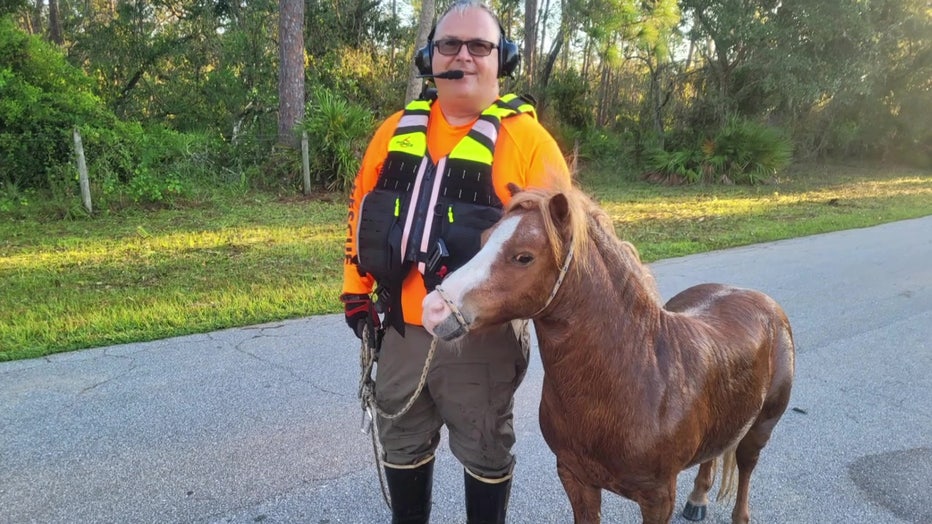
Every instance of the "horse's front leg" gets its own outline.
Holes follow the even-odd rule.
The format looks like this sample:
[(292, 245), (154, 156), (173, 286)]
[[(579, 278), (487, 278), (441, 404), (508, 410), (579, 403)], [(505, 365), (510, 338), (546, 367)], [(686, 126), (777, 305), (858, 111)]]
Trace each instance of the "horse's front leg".
[(557, 468), (558, 474), (570, 501), (574, 516), (574, 524), (599, 524), (601, 517), (601, 489), (586, 485), (568, 469), (565, 465), (558, 461)]
[(644, 524), (666, 524), (670, 522), (673, 512), (676, 493), (676, 475), (673, 475), (665, 485), (652, 490), (643, 490), (636, 494), (635, 499), (640, 508), (642, 516), (642, 520)]

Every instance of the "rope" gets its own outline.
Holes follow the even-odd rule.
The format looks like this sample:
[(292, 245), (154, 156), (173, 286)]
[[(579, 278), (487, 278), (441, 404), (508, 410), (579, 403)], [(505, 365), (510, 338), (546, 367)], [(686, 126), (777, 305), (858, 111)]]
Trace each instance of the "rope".
[[(387, 506), (391, 509), (391, 499), (386, 486), (382, 458), (383, 451), (378, 438), (378, 417), (373, 416), (373, 411), (379, 416), (388, 420), (396, 419), (409, 411), (426, 384), (429, 369), (438, 345), (438, 337), (433, 337), (416, 389), (402, 408), (395, 413), (389, 413), (381, 409), (376, 402), (374, 389), (375, 382), (371, 374), (376, 358), (376, 349), (372, 344), (372, 331), (370, 326), (362, 340), (360, 355), (361, 374), (358, 391), (364, 413), (362, 431), (371, 433), (379, 480), (382, 493)], [(542, 307), (531, 318), (538, 316), (551, 304), (564, 280), (573, 257), (574, 244), (571, 239), (564, 262), (552, 291)], [(435, 290), (442, 299), (446, 302), (461, 328), (468, 331), (468, 325), (463, 315), (444, 290), (438, 285)]]
[(468, 324), (464, 317), (452, 300), (447, 294), (445, 290), (438, 285), (435, 290), (441, 298), (445, 302), (456, 319), (460, 327), (468, 331)]
[(360, 354), (360, 363), (361, 373), (358, 391), (358, 397), (361, 401), (363, 416), (362, 432), (371, 434), (377, 472), (383, 497), (389, 509), (391, 509), (391, 500), (387, 487), (382, 460), (383, 450), (378, 437), (378, 417), (372, 413), (392, 421), (408, 412), (426, 384), (427, 377), (438, 343), (438, 338), (434, 337), (425, 361), (418, 384), (414, 392), (402, 408), (397, 413), (389, 413), (381, 409), (378, 405), (375, 398), (375, 382), (372, 376), (372, 369), (375, 362), (376, 351), (372, 344), (369, 331), (362, 338)]
[[(397, 413), (390, 413), (385, 411), (376, 404), (374, 392), (374, 380), (370, 377), (372, 362), (363, 365), (363, 376), (361, 380), (360, 391), (360, 397), (363, 402), (363, 410), (370, 406), (380, 417), (390, 420), (400, 417), (409, 411), (416, 399), (420, 394), (426, 384), (427, 377), (432, 360), (436, 351), (438, 340), (436, 336), (433, 339), (422, 370), (418, 384), (416, 389), (403, 407)], [(364, 341), (364, 346), (368, 345)], [(365, 352), (366, 348), (362, 350)]]
[[(390, 509), (392, 505), (391, 498), (386, 487), (385, 474), (382, 467), (382, 447), (378, 437), (378, 417), (372, 415), (373, 411), (379, 416), (387, 420), (393, 420), (407, 413), (421, 394), (427, 382), (427, 374), (430, 370), (430, 364), (434, 359), (439, 338), (435, 336), (431, 342), (417, 386), (404, 406), (395, 413), (389, 413), (381, 408), (375, 400), (375, 381), (372, 377), (372, 367), (375, 363), (376, 350), (369, 337), (373, 330), (365, 329), (362, 336), (362, 346), (359, 352), (359, 366), (362, 372), (359, 378), (359, 387), (358, 396), (362, 403), (363, 417), (362, 432), (372, 433), (372, 451), (375, 455), (375, 460), (379, 478), (379, 484), (382, 489), (382, 497)], [(571, 239), (559, 274), (550, 295), (539, 310), (530, 317), (533, 318), (543, 313), (557, 295), (573, 260), (573, 247), (575, 242)], [(463, 314), (443, 288), (438, 286), (434, 289), (447, 304), (456, 321), (465, 332), (469, 333), (469, 326)]]

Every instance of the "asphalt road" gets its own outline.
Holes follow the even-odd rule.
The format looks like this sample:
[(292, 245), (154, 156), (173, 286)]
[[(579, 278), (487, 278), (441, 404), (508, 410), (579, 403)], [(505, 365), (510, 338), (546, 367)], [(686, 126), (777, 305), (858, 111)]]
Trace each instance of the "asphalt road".
[[(389, 514), (381, 499), (369, 437), (359, 432), (358, 345), (337, 314), (143, 343), (113, 346), (0, 365), (0, 522), (11, 523), (214, 523), (352, 523), (389, 522)], [(658, 262), (652, 266), (664, 298), (698, 282), (717, 281), (761, 289), (781, 301), (792, 321), (798, 346), (796, 379), (790, 407), (764, 451), (752, 483), (752, 521), (759, 523), (932, 523), (932, 216), (875, 227), (765, 244)], [(555, 474), (555, 460), (538, 432), (537, 405), (543, 373), (537, 353), (516, 401), (517, 467), (509, 521), (521, 523), (571, 523), (571, 509)], [(433, 515), (435, 522), (465, 522), (461, 470), (443, 442), (438, 457)], [(640, 522), (636, 505), (607, 492), (603, 496), (603, 522)], [(730, 506), (712, 503), (707, 522), (729, 523)], [(695, 470), (680, 475), (677, 504), (683, 505)]]

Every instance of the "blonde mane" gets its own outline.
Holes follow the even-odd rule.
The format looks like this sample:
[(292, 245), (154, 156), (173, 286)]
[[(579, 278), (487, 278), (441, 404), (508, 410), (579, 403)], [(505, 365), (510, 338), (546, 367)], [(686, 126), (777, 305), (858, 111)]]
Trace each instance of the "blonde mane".
[(566, 229), (574, 243), (574, 261), (578, 271), (589, 272), (593, 259), (589, 253), (595, 248), (609, 266), (619, 264), (639, 281), (643, 290), (655, 301), (659, 303), (661, 298), (652, 274), (648, 267), (641, 263), (639, 254), (634, 245), (617, 237), (611, 218), (585, 193), (577, 187), (566, 187), (561, 189), (551, 190), (533, 188), (520, 191), (514, 195), (505, 213), (518, 208), (528, 210), (539, 210), (542, 216), (547, 238), (552, 248), (555, 264), (559, 267), (563, 265), (566, 254), (567, 240), (563, 238), (563, 230), (556, 222), (556, 218), (552, 216), (549, 205), (550, 198), (559, 193), (565, 195), (568, 205), (568, 224)]
[(562, 236), (561, 230), (557, 225), (548, 205), (550, 198), (559, 193), (565, 195), (569, 206), (567, 231), (574, 243), (574, 259), (583, 264), (587, 263), (592, 240), (589, 234), (589, 228), (588, 217), (594, 212), (604, 214), (588, 196), (580, 190), (574, 187), (557, 190), (549, 190), (534, 188), (523, 190), (514, 195), (507, 209), (506, 213), (518, 208), (529, 210), (537, 210), (541, 213), (548, 240), (552, 247), (554, 260), (558, 267), (562, 265), (567, 252), (566, 240)]

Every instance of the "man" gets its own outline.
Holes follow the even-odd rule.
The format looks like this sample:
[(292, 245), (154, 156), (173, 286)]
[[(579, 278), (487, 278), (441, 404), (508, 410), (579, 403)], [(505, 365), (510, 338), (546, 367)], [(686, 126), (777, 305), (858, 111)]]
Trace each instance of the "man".
[[(422, 73), (435, 75), (436, 101), (419, 100), (387, 119), (379, 128), (367, 149), (351, 195), (346, 246), (343, 294), (347, 322), (358, 336), (375, 317), (370, 295), (377, 282), (380, 300), (387, 307), (385, 332), (376, 373), (376, 402), (384, 412), (397, 413), (415, 393), (433, 339), (421, 326), (421, 303), (427, 292), (479, 250), (481, 232), (497, 221), (511, 196), (506, 187), (510, 181), (522, 187), (570, 185), (568, 167), (554, 139), (538, 124), (531, 105), (515, 95), (499, 96), (499, 78), (512, 74), (519, 61), (517, 45), (507, 40), (495, 14), (478, 0), (459, 0), (439, 18), (426, 47), (417, 52), (416, 62)], [(442, 425), (447, 424), (451, 452), (463, 464), (468, 522), (504, 522), (514, 464), (513, 397), (528, 365), (529, 338), (526, 321), (518, 327), (508, 324), (486, 332), (470, 334), (455, 351), (439, 341), (425, 385), (409, 410), (396, 419), (379, 418), (379, 436), (384, 450), (383, 463), (392, 504), (393, 524), (429, 521), (433, 465)]]

